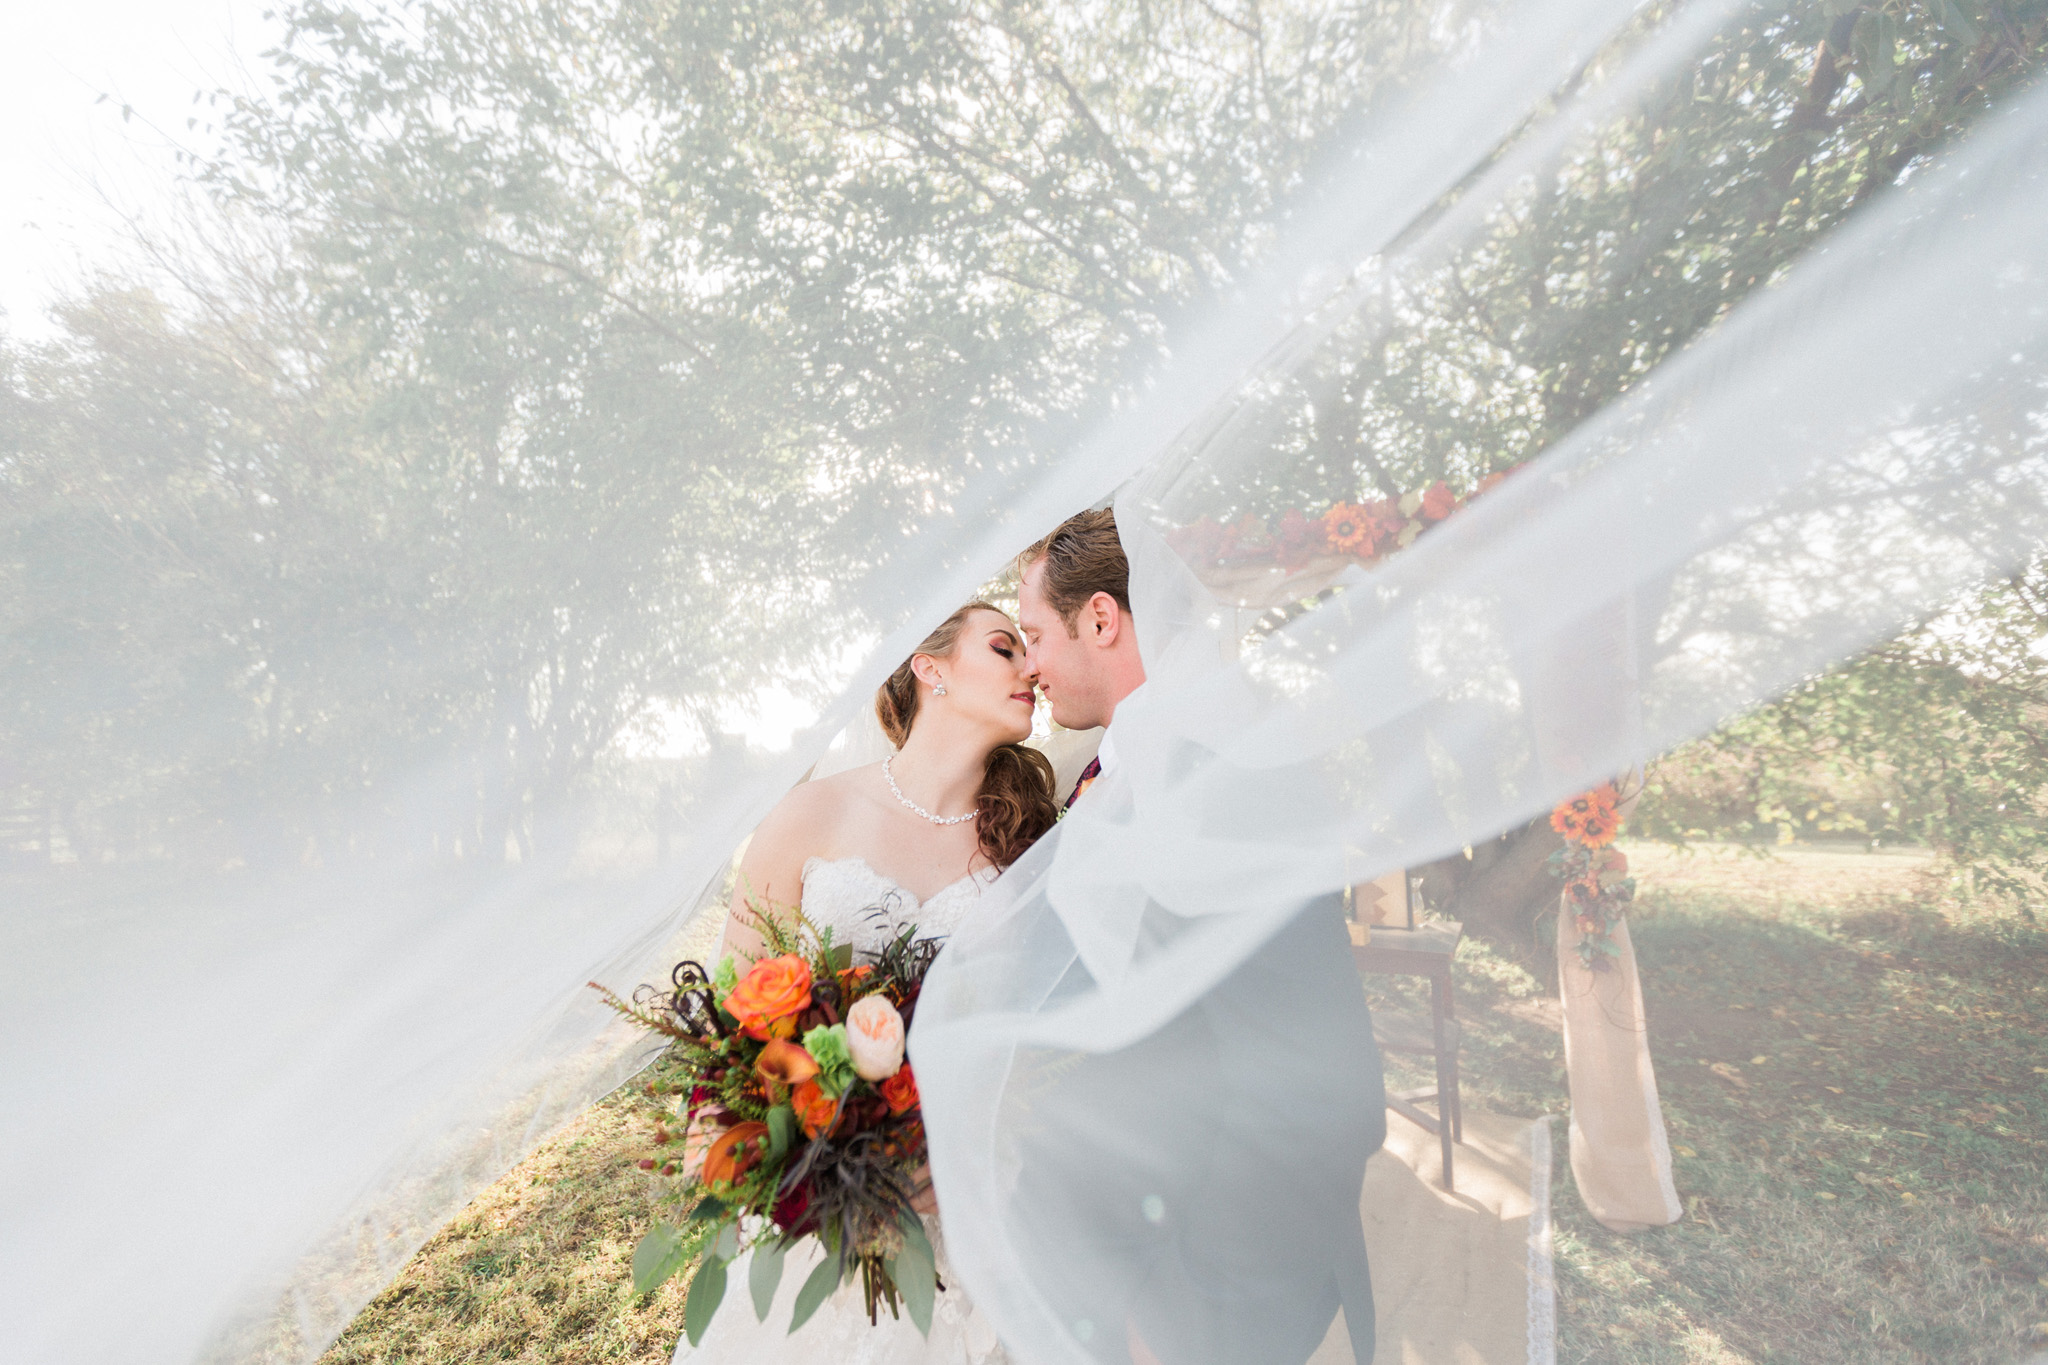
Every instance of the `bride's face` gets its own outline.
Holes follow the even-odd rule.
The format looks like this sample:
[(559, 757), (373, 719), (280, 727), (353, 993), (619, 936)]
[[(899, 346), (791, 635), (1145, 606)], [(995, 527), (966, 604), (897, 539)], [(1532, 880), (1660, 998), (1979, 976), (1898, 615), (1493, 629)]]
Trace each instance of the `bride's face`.
[(999, 743), (1016, 743), (1031, 735), (1035, 697), (1034, 688), (1028, 672), (1023, 644), (1014, 623), (1000, 611), (976, 610), (963, 622), (952, 654), (940, 660), (921, 656), (916, 670), (928, 685), (942, 680), (947, 694), (941, 697), (927, 691), (919, 715), (932, 714), (942, 709), (952, 718), (991, 735)]

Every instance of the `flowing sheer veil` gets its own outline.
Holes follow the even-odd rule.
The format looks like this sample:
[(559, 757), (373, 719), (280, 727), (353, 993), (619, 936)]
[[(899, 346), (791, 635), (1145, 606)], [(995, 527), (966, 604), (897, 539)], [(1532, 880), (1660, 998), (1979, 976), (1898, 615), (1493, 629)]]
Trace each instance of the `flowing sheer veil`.
[[(1175, 337), (1169, 358), (1099, 431), (1028, 464), (993, 462), (919, 515), (897, 558), (843, 565), (868, 605), (856, 659), (818, 647), (821, 707), (785, 753), (749, 758), (715, 749), (688, 774), (692, 800), (666, 855), (609, 799), (550, 814), (558, 833), (514, 865), (454, 863), (399, 836), (476, 793), (478, 764), (424, 759), (378, 790), (358, 828), (398, 831), (378, 858), (313, 853), (304, 829), (250, 811), (234, 853), (82, 862), (60, 879), (9, 872), (0, 937), (5, 1319), (23, 1360), (310, 1358), (465, 1199), (647, 1055), (583, 990), (659, 977), (718, 893), (736, 843), (849, 725), (837, 762), (862, 762), (861, 718), (878, 681), (979, 583), (1066, 514), (1114, 495), (1150, 681), (1118, 710), (1118, 768), (1007, 876), (941, 960), (912, 1037), (955, 1266), (1023, 1361), (1126, 1360), (1131, 1335), (1173, 1345), (1175, 1361), (1285, 1358), (1335, 1310), (1328, 1268), (1371, 1099), (1341, 1073), (1366, 1024), (1320, 918), (1338, 887), (1479, 840), (1706, 728), (2014, 565), (2048, 541), (2041, 466), (2048, 245), (2048, 94), (2000, 108), (1928, 170), (1888, 193), (1531, 464), (1383, 564), (1244, 576), (1186, 550), (1186, 529), (1301, 504), (1323, 473), (1300, 463), (1297, 429), (1342, 358), (1429, 326), (1439, 272), (1685, 63), (1738, 6), (1702, 3), (1628, 42), (1633, 4), (1576, 0), (1505, 5), (1353, 128), (1281, 225), (1260, 271)], [(173, 784), (136, 818), (164, 825), (219, 795)], [(702, 646), (739, 672), (788, 650), (744, 638)], [(397, 723), (408, 698), (366, 687), (356, 724)], [(196, 712), (179, 723), (212, 744), (216, 719)], [(469, 666), (452, 645), (419, 675)], [(339, 641), (319, 664), (362, 669)]]

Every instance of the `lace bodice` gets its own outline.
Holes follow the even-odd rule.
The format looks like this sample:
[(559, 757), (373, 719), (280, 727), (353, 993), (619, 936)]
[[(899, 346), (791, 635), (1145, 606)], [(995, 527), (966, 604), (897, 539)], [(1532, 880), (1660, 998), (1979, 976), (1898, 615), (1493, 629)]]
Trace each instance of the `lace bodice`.
[(988, 867), (953, 882), (923, 901), (894, 880), (878, 872), (858, 855), (839, 859), (808, 858), (802, 870), (801, 906), (806, 916), (819, 928), (831, 927), (835, 943), (851, 943), (857, 953), (875, 953), (909, 926), (915, 925), (918, 938), (948, 938), (998, 872)]

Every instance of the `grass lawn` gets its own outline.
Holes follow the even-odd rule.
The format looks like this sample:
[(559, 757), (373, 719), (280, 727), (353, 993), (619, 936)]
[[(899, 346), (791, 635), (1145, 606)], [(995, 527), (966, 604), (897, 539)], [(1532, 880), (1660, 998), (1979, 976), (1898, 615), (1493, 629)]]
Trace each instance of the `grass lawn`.
[[(1643, 890), (1633, 927), (1684, 1220), (1631, 1237), (1609, 1233), (1582, 1211), (1560, 1143), (1554, 1182), (1560, 1361), (1628, 1365), (1928, 1362), (2012, 1365), (2048, 1344), (2048, 938), (2011, 915), (1969, 914), (1949, 900), (1921, 857), (1794, 848), (1766, 861), (1711, 847), (1689, 855), (1640, 845), (1629, 850)], [(1525, 969), (1473, 942), (1461, 980), (1467, 1098), (1483, 1107), (1529, 1115), (1567, 1108), (1553, 1002)]]
[[(1918, 857), (1796, 848), (1764, 861), (1713, 848), (1689, 855), (1631, 846), (1642, 889), (1634, 930), (1685, 1219), (1631, 1238), (1608, 1233), (1580, 1210), (1560, 1141), (1554, 1188), (1560, 1361), (1627, 1365), (1879, 1365), (1883, 1362), (2010, 1365), (2048, 1346), (2048, 935), (2009, 916), (1971, 913), (1949, 900)], [(654, 1103), (631, 1087), (600, 1104), (500, 1181), (427, 1246), (328, 1352), (325, 1363), (664, 1362), (681, 1330), (682, 1293), (675, 1281), (643, 1303), (632, 1299), (626, 1265), (650, 1212), (648, 1179), (637, 1170)], [(1553, 997), (1513, 956), (1468, 941), (1459, 976), (1467, 1099), (1478, 1107), (1531, 1116), (1567, 1108)]]

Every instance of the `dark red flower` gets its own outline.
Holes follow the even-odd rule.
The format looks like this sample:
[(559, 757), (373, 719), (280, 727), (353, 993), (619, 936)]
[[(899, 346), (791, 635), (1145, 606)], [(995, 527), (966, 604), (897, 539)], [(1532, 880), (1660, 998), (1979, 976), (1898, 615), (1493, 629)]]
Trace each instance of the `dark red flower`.
[(810, 1205), (810, 1192), (808, 1180), (797, 1185), (777, 1201), (772, 1211), (772, 1218), (776, 1226), (785, 1234), (794, 1234), (803, 1229), (803, 1223)]
[(1319, 521), (1309, 518), (1298, 508), (1288, 508), (1283, 513), (1276, 527), (1274, 541), (1276, 559), (1282, 566), (1290, 569), (1300, 567), (1323, 548), (1323, 527)]
[(1456, 509), (1456, 499), (1447, 485), (1439, 480), (1426, 490), (1421, 501), (1420, 512), (1424, 519), (1432, 522), (1444, 520)]

